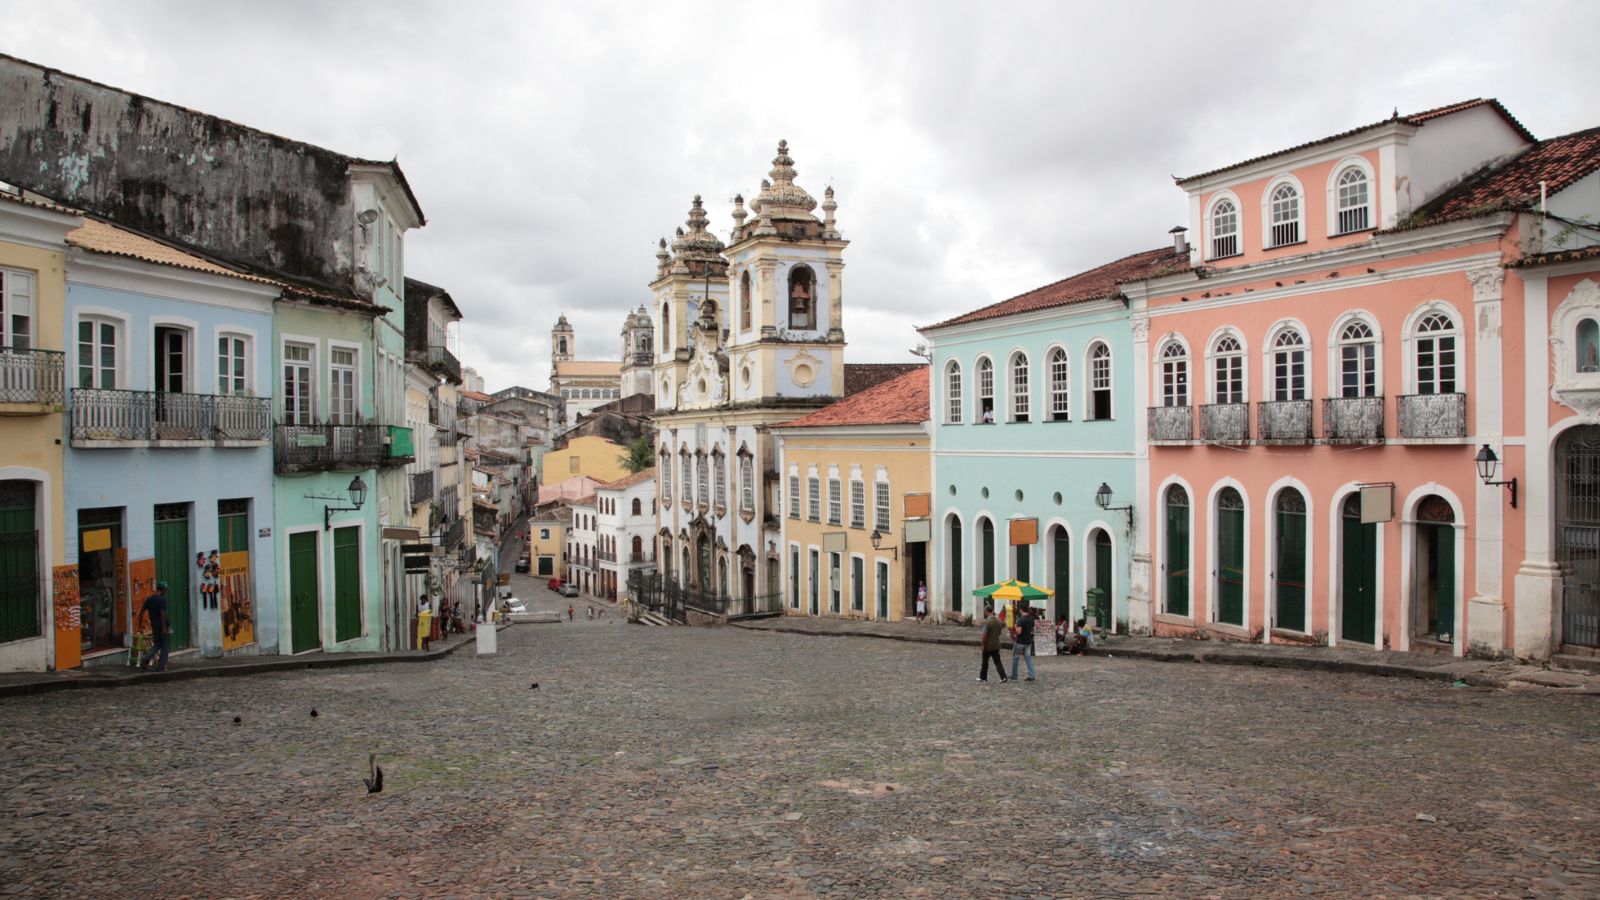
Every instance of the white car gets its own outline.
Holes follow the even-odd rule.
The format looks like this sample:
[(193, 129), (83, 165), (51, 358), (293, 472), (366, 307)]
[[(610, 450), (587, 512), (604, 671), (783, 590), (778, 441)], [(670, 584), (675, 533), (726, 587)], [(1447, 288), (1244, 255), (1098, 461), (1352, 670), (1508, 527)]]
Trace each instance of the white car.
[(528, 612), (526, 605), (521, 599), (513, 597), (503, 597), (500, 602), (508, 609), (511, 614), (523, 614)]

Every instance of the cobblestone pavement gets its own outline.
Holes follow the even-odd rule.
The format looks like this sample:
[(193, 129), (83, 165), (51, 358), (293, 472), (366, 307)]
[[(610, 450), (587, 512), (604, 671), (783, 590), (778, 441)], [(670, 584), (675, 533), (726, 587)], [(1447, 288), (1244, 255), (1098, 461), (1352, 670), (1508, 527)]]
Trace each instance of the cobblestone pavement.
[[(7, 758), (0, 770), (0, 892), (50, 896), (542, 896), (1047, 895), (1335, 896), (1590, 895), (1600, 894), (1600, 704), (1585, 696), (1450, 687), (1418, 680), (1099, 658), (1042, 658), (1036, 684), (975, 684), (975, 648), (709, 629), (634, 626), (580, 617), (576, 624), (518, 625), (501, 633), (498, 657), (463, 651), (433, 664), (295, 672), (0, 700)], [(369, 797), (361, 784), (368, 751), (379, 753), (387, 789)]]

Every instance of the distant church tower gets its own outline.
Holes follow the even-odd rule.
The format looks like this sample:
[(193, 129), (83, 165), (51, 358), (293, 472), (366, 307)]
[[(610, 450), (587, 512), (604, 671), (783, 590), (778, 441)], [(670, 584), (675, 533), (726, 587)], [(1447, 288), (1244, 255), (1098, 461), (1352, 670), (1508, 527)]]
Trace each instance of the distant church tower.
[(646, 306), (641, 305), (638, 309), (628, 315), (621, 332), (622, 343), (621, 396), (625, 398), (637, 394), (649, 394), (653, 392), (654, 330), (650, 313)]
[[(729, 288), (723, 242), (708, 230), (709, 221), (700, 196), (695, 195), (687, 218), (688, 231), (678, 228), (670, 252), (664, 238), (658, 246), (656, 279), (650, 284), (654, 297), (654, 330), (657, 337), (655, 364), (655, 405), (658, 410), (677, 408), (680, 401), (679, 393), (687, 383), (691, 358), (703, 347), (702, 357), (717, 352), (719, 341), (713, 340), (708, 344), (701, 338), (714, 335), (726, 325), (725, 310)], [(699, 395), (715, 394), (716, 386), (689, 385)]]

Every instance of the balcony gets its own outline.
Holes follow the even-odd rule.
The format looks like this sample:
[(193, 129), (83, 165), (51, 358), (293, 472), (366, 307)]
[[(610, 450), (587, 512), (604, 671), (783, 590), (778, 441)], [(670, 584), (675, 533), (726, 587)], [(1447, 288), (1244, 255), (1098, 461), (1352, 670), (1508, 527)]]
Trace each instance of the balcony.
[(1148, 408), (1148, 436), (1151, 443), (1181, 443), (1193, 440), (1193, 407), (1188, 405), (1152, 407)]
[(1312, 400), (1266, 401), (1257, 403), (1257, 436), (1259, 441), (1289, 444), (1309, 444), (1312, 439)]
[(74, 388), (71, 393), (71, 444), (79, 448), (115, 448), (137, 446), (176, 447), (212, 446), (227, 447), (247, 447), (266, 446), (270, 430), (269, 398), (160, 392)]
[(385, 426), (385, 452), (378, 465), (388, 467), (407, 464), (414, 461), (415, 455), (412, 429), (407, 426)]
[(1404, 395), (1397, 397), (1397, 410), (1399, 437), (1407, 439), (1427, 439), (1444, 440), (1461, 439), (1466, 436), (1466, 395), (1462, 393)]
[(434, 474), (431, 470), (426, 472), (414, 473), (410, 475), (410, 498), (413, 505), (431, 502), (434, 497)]
[(20, 348), (0, 348), (0, 414), (41, 414), (60, 411), (64, 401), (64, 356), (63, 352)]
[(1327, 443), (1356, 444), (1378, 443), (1384, 441), (1385, 398), (1381, 396), (1362, 397), (1327, 398), (1323, 400), (1323, 438)]
[(1212, 443), (1227, 444), (1242, 444), (1248, 441), (1250, 437), (1249, 403), (1217, 403), (1201, 405), (1200, 410), (1200, 422), (1201, 440)]
[(462, 367), (456, 356), (444, 346), (436, 345), (429, 345), (426, 350), (423, 359), (423, 366), (455, 384), (462, 384)]
[(446, 529), (443, 539), (443, 546), (448, 549), (457, 547), (462, 543), (465, 537), (467, 521), (465, 517), (457, 517)]
[(388, 450), (386, 442), (388, 427), (374, 424), (319, 424), (279, 424), (276, 429), (275, 458), (276, 471), (280, 474), (317, 471), (355, 470), (375, 468), (385, 460)]

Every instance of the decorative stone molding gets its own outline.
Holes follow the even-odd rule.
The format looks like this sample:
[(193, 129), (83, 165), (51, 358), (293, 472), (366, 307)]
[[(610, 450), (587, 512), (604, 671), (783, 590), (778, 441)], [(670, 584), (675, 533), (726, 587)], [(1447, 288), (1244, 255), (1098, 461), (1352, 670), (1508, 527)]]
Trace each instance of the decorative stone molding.
[(1552, 316), (1550, 341), (1552, 372), (1551, 396), (1555, 401), (1572, 409), (1586, 422), (1600, 422), (1600, 358), (1595, 358), (1595, 347), (1579, 347), (1578, 342), (1578, 326), (1584, 319), (1592, 319), (1600, 326), (1600, 284), (1586, 278), (1578, 283), (1556, 308)]
[(807, 351), (802, 350), (785, 361), (785, 366), (795, 384), (801, 387), (808, 387), (814, 382), (821, 369), (822, 360), (816, 357)]
[(1147, 316), (1135, 316), (1130, 321), (1130, 325), (1134, 341), (1146, 341), (1148, 338), (1149, 326), (1149, 320)]
[(1498, 266), (1488, 266), (1470, 270), (1466, 273), (1467, 277), (1473, 288), (1475, 303), (1481, 303), (1502, 300), (1502, 287), (1504, 279), (1504, 270)]

